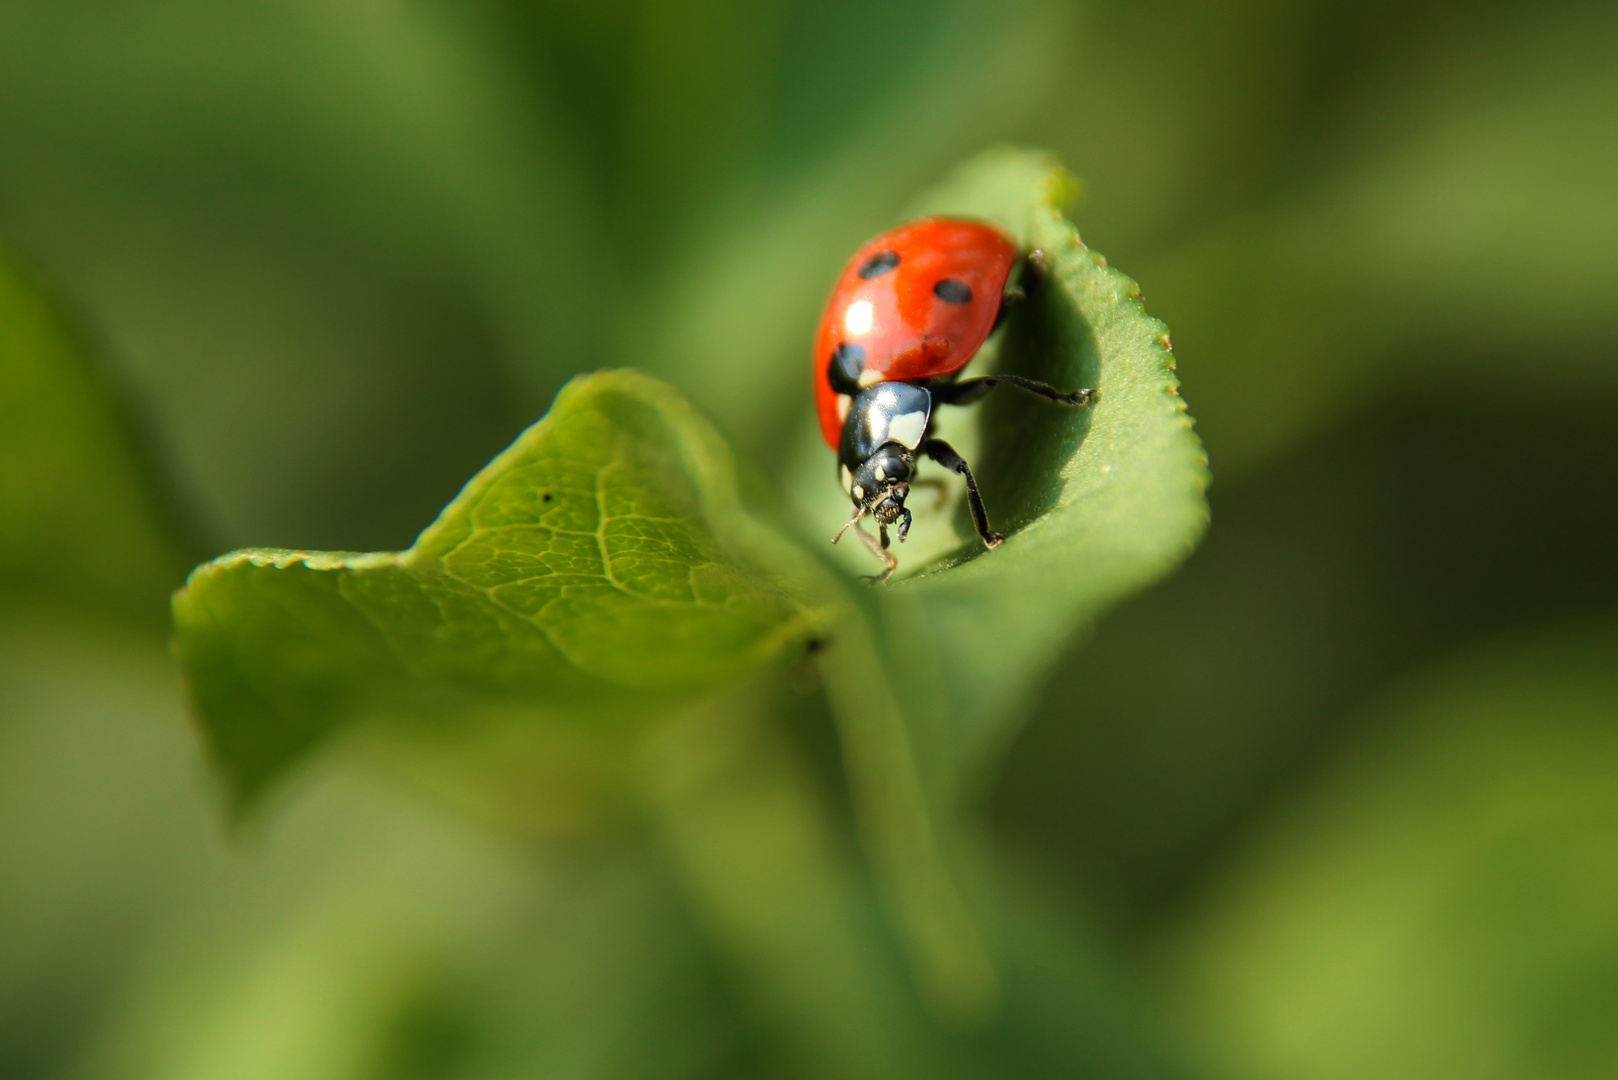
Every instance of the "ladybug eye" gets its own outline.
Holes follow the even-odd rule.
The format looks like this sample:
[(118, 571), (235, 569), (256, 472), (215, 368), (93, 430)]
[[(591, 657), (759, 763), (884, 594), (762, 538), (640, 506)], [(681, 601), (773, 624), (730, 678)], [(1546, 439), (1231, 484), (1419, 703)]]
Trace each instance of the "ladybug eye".
[(964, 282), (958, 279), (946, 278), (937, 282), (933, 288), (934, 295), (943, 302), (954, 304), (966, 304), (972, 301), (973, 294), (971, 288)]
[(870, 280), (891, 271), (899, 265), (900, 257), (895, 251), (887, 250), (871, 256), (863, 263), (858, 272), (858, 276), (863, 280)]

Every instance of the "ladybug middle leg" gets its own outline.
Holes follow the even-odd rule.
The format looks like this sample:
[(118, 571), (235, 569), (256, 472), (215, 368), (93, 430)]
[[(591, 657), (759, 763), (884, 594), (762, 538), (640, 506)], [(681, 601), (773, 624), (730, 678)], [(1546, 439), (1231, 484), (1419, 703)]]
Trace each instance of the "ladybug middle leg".
[(1008, 385), (1049, 401), (1070, 406), (1082, 406), (1090, 404), (1099, 397), (1095, 389), (1080, 389), (1067, 393), (1049, 385), (1015, 375), (997, 374), (932, 387), (934, 399), (945, 404), (966, 405), (978, 401), (998, 384)]
[(986, 546), (994, 549), (1004, 540), (1004, 536), (991, 529), (979, 490), (969, 466), (949, 444), (940, 439), (932, 438), (924, 441), (917, 447), (917, 452), (964, 477), (967, 487), (969, 506), (975, 529)]

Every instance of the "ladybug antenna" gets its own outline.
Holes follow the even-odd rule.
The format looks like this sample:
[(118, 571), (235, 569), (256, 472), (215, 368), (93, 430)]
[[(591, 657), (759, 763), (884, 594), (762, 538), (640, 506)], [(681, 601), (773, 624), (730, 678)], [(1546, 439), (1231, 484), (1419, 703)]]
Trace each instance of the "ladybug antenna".
[(854, 515), (839, 531), (832, 539), (833, 544), (838, 543), (849, 528), (855, 526), (868, 511), (863, 507), (857, 507)]

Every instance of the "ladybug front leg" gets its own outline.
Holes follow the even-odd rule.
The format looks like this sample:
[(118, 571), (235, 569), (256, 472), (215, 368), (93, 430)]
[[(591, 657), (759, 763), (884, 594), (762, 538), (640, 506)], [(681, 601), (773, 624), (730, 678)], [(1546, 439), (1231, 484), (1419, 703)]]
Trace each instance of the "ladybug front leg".
[(916, 451), (964, 477), (967, 487), (969, 506), (975, 529), (986, 546), (993, 549), (1003, 542), (1004, 536), (992, 530), (975, 480), (968, 465), (948, 443), (936, 438), (926, 440), (919, 445)]
[(879, 526), (882, 537), (881, 544), (856, 522), (852, 527), (862, 543), (871, 554), (885, 562), (885, 571), (875, 580), (884, 582), (892, 575), (897, 565), (897, 558), (889, 548), (886, 526)]

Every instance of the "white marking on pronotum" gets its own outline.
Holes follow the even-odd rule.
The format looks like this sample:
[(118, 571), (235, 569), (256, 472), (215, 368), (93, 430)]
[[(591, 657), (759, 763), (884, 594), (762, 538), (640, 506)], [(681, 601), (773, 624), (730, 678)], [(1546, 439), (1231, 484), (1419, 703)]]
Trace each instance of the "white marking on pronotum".
[(840, 473), (843, 486), (846, 492), (850, 492), (852, 487), (852, 473), (846, 466), (840, 466)]
[(845, 314), (845, 326), (849, 334), (856, 336), (860, 336), (869, 332), (872, 326), (874, 311), (872, 303), (866, 299), (855, 302), (849, 306)]
[(884, 377), (882, 373), (868, 367), (861, 371), (857, 379), (857, 384), (862, 388), (867, 388), (871, 386), (884, 381)]
[(919, 444), (926, 428), (927, 416), (925, 412), (917, 411), (893, 417), (889, 422), (886, 434), (887, 439), (897, 442), (909, 449), (914, 450)]
[(851, 398), (849, 395), (837, 394), (836, 404), (837, 414), (839, 423), (845, 423), (851, 406)]
[(886, 478), (884, 467), (879, 463), (875, 468), (875, 475), (877, 480), (884, 481)]

